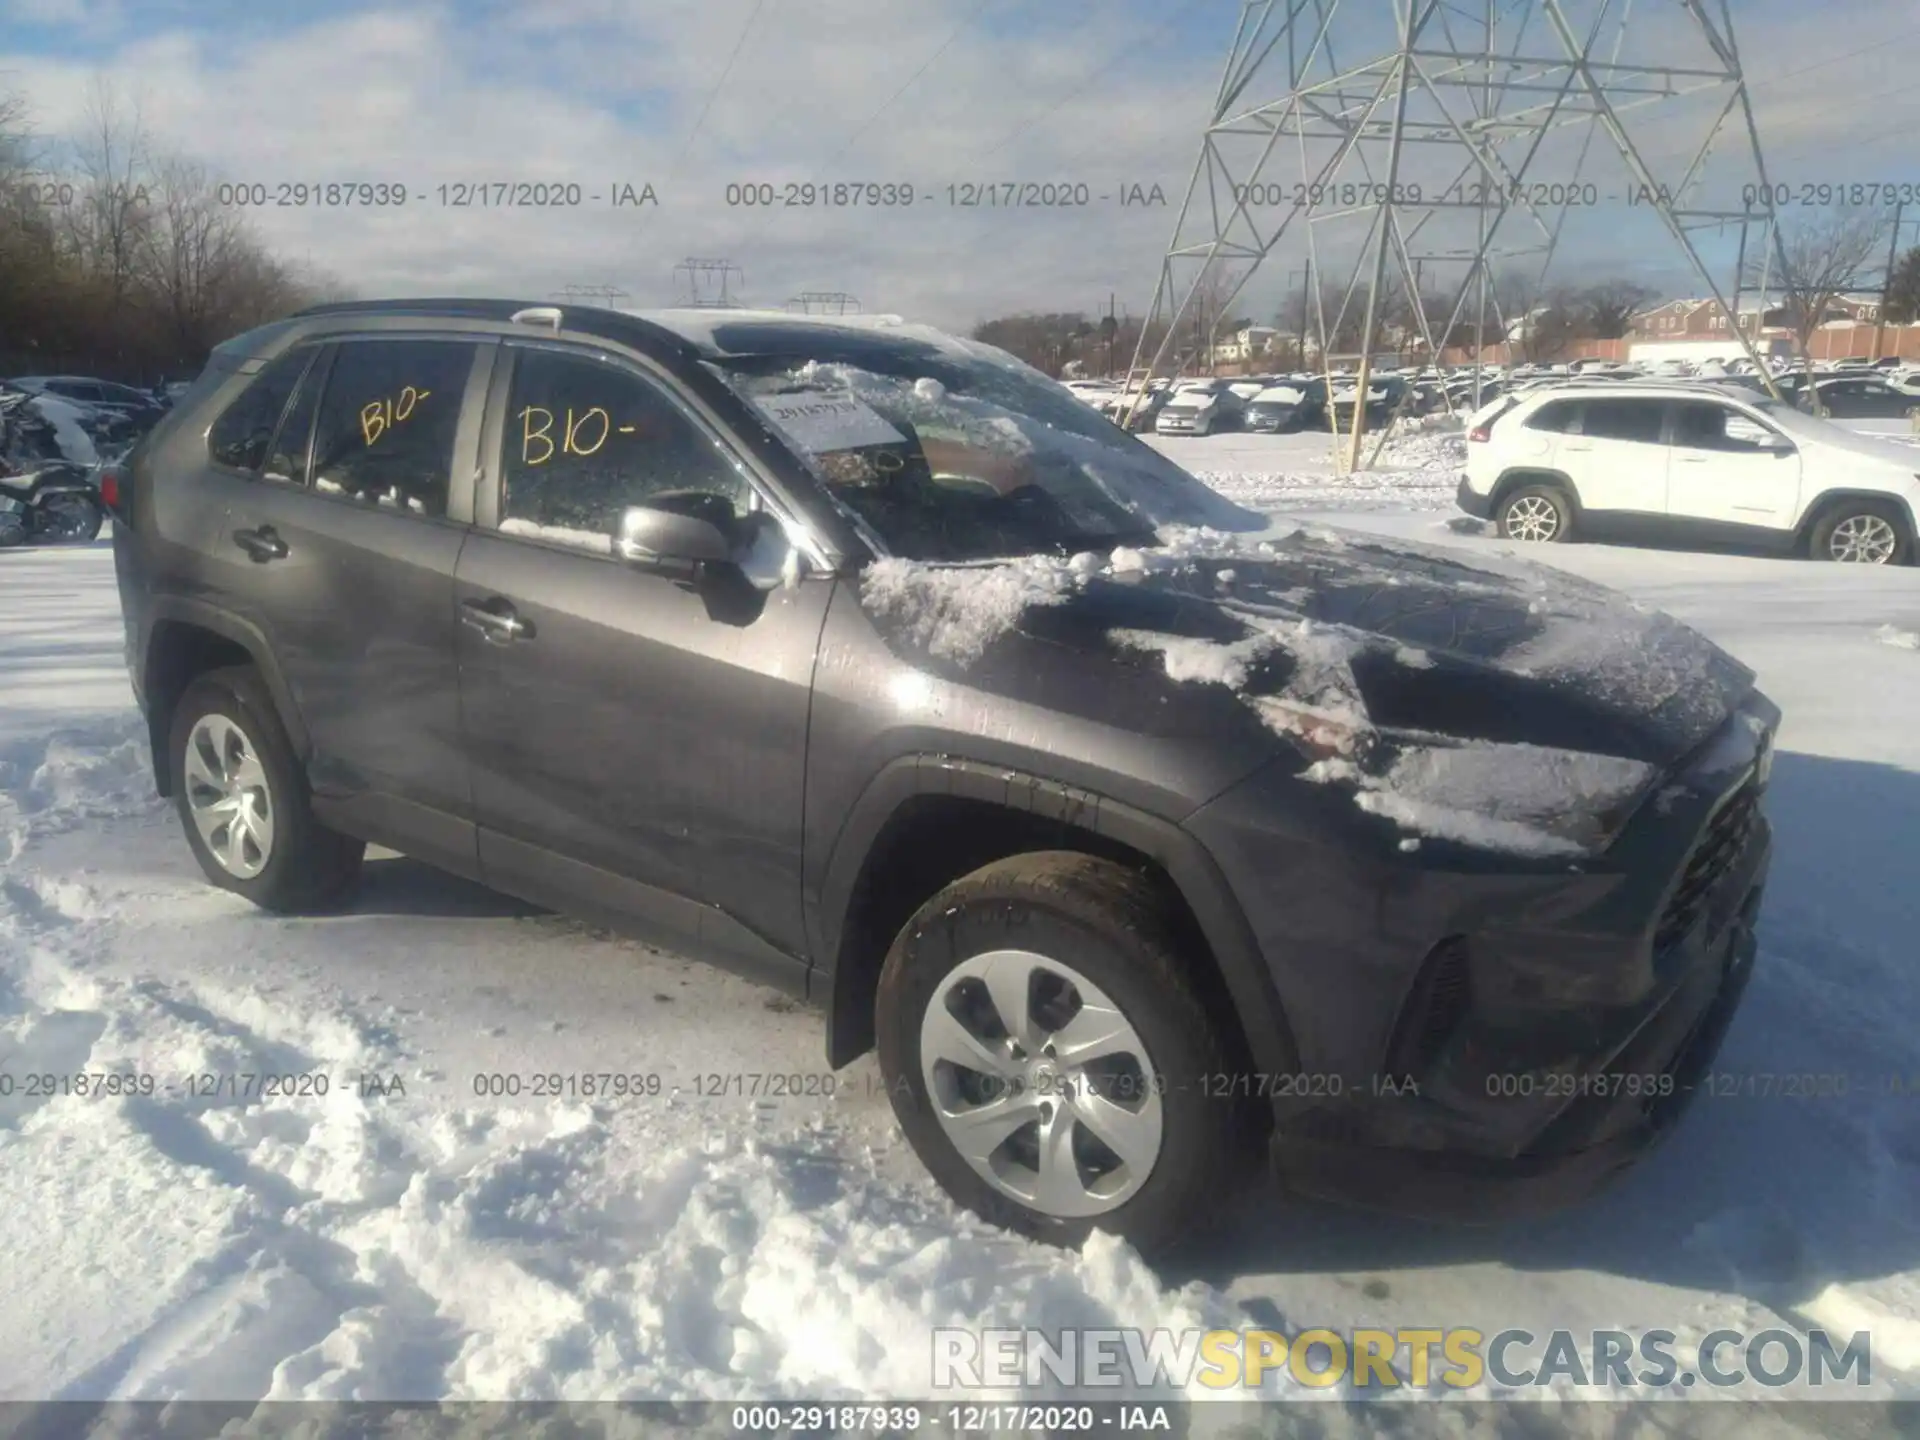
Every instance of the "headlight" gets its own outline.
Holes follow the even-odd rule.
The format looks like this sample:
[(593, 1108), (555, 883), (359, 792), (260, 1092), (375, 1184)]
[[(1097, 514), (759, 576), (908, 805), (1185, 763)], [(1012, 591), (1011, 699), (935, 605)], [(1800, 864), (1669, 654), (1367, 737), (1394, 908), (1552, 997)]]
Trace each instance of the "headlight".
[(1362, 809), (1394, 821), (1408, 832), (1495, 850), (1546, 857), (1589, 856), (1605, 849), (1625, 826), (1658, 779), (1657, 768), (1645, 762), (1530, 745), (1482, 742), (1405, 744), (1391, 741), (1381, 746), (1382, 764), (1316, 766), (1309, 778), (1352, 782), (1355, 802)]

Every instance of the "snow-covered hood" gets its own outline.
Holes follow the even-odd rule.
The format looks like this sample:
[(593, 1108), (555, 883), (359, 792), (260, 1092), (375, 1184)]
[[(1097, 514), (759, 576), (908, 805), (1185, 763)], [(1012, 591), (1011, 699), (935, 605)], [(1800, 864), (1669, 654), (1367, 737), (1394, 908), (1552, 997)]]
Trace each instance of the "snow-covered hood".
[(1262, 390), (1255, 395), (1251, 403), (1254, 407), (1274, 408), (1297, 407), (1305, 402), (1307, 396), (1303, 390), (1290, 386), (1274, 386)]
[(1164, 532), (1164, 546), (1063, 560), (1040, 557), (955, 568), (889, 559), (871, 568), (862, 592), (865, 607), (897, 654), (955, 664), (974, 688), (1150, 735), (1177, 733), (1237, 754), (1262, 745), (1360, 760), (1376, 745), (1522, 745), (1542, 752), (1611, 758), (1648, 783), (1715, 732), (1752, 691), (1754, 673), (1686, 625), (1609, 590), (1547, 568), (1500, 557), (1482, 565), (1438, 548), (1314, 528), (1263, 540), (1193, 530)]

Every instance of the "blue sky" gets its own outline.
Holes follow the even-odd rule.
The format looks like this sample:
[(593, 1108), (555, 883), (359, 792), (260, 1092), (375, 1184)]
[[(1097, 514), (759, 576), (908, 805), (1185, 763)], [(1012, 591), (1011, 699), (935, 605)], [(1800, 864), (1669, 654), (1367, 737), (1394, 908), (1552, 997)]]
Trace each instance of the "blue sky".
[[(21, 92), (48, 148), (79, 132), (102, 86), (128, 116), (136, 111), (156, 150), (191, 157), (228, 182), (395, 181), (410, 201), (392, 212), (271, 206), (252, 220), (276, 247), (328, 269), (365, 295), (451, 290), (541, 297), (567, 285), (619, 285), (644, 305), (675, 299), (675, 263), (689, 255), (729, 257), (748, 301), (778, 305), (800, 290), (850, 291), (865, 304), (959, 326), (1019, 308), (1146, 307), (1241, 6), (1237, 0), (476, 0), (395, 9), (276, 4), (262, 0), (0, 0), (0, 90)], [(1738, 0), (1739, 37), (1775, 178), (1920, 180), (1920, 89), (1910, 79), (1920, 40), (1917, 0)], [(1662, 290), (1691, 288), (1655, 225), (1614, 209), (1585, 214), (1562, 241), (1569, 275), (1631, 274)], [(584, 195), (652, 183), (659, 205), (620, 212), (603, 203), (529, 211), (440, 204), (438, 186), (498, 179), (579, 183)], [(729, 183), (904, 182), (915, 188), (913, 207), (759, 209), (727, 204)], [(953, 207), (946, 186), (1012, 180), (1085, 185), (1094, 203), (1058, 211)], [(1299, 254), (1276, 254), (1250, 292), (1255, 312), (1273, 309)], [(1639, 133), (1649, 152), (1683, 148), (1678, 111)], [(1167, 206), (1102, 203), (1133, 185), (1161, 187)], [(1567, 0), (1577, 16), (1596, 0)]]

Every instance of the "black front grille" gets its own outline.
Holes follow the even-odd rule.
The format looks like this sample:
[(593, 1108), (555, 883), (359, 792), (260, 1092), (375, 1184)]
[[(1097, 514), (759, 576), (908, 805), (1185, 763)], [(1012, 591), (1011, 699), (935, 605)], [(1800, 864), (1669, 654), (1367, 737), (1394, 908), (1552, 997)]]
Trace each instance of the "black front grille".
[(1686, 863), (1678, 885), (1655, 931), (1654, 949), (1663, 950), (1680, 940), (1697, 922), (1718, 884), (1741, 856), (1759, 818), (1760, 787), (1757, 779), (1750, 778), (1713, 816)]

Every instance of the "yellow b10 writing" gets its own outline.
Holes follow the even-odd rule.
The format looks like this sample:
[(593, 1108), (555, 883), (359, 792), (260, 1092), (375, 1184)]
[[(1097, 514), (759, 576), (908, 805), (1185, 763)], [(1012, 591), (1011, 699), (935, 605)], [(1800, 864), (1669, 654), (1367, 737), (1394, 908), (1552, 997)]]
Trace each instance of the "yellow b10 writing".
[(365, 444), (370, 446), (391, 427), (408, 419), (415, 411), (420, 401), (428, 397), (432, 392), (406, 385), (397, 396), (372, 401), (362, 407), (359, 417)]
[(558, 415), (545, 407), (529, 406), (522, 409), (522, 462), (530, 466), (544, 464), (558, 454), (590, 457), (603, 447), (611, 433), (633, 434), (637, 428), (632, 425), (613, 426), (608, 411), (598, 406), (590, 407), (577, 414), (570, 406), (566, 410), (560, 436), (556, 441), (553, 434)]

